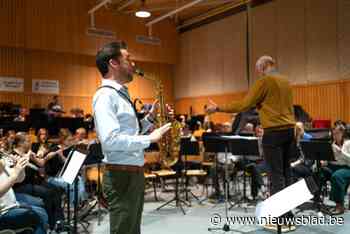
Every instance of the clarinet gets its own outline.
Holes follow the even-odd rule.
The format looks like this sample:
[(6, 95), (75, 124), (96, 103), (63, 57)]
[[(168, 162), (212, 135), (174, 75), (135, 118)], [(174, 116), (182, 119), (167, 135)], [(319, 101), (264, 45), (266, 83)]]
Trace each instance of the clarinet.
[[(10, 154), (6, 152), (0, 150), (0, 157), (1, 157), (5, 159), (7, 159), (13, 163), (14, 166), (17, 162), (15, 158)], [(39, 171), (39, 168), (35, 165), (29, 162), (28, 162), (27, 166), (36, 171)]]

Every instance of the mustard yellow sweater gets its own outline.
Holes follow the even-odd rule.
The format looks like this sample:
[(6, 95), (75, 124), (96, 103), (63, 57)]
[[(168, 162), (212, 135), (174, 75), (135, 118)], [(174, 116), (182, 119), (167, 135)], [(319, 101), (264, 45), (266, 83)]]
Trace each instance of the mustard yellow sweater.
[(219, 111), (224, 112), (235, 113), (245, 111), (253, 107), (257, 107), (262, 127), (267, 130), (282, 129), (293, 127), (295, 125), (295, 121), (293, 107), (293, 97), (291, 88), (288, 80), (278, 73), (275, 72), (258, 79), (243, 100), (235, 102), (225, 105), (219, 106)]

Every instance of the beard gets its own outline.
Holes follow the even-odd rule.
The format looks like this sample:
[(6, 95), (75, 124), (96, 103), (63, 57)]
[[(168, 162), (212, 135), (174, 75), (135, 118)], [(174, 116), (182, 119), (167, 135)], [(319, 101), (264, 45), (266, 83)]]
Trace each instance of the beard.
[(120, 69), (120, 74), (124, 82), (122, 83), (128, 83), (132, 81), (133, 81), (134, 70), (133, 67), (132, 67), (128, 64), (124, 64), (122, 67), (121, 71)]

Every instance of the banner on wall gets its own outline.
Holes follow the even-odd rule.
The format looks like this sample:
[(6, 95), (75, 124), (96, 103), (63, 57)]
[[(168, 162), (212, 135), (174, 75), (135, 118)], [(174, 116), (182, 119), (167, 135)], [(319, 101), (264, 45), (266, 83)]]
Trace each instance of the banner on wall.
[(0, 91), (15, 92), (23, 92), (24, 90), (24, 79), (20, 78), (10, 77), (0, 77)]
[(59, 94), (59, 81), (57, 80), (45, 80), (33, 79), (32, 82), (32, 92), (35, 93), (56, 94)]

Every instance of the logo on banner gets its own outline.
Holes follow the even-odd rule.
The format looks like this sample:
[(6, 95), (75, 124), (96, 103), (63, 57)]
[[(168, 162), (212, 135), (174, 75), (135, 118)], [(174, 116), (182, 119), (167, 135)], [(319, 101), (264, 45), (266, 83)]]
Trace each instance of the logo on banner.
[(34, 79), (33, 81), (32, 79), (32, 92), (35, 93), (40, 93), (55, 94), (59, 94), (59, 81), (57, 80), (38, 80)]
[(24, 90), (24, 79), (20, 78), (10, 77), (0, 77), (0, 91), (15, 92), (23, 92)]

